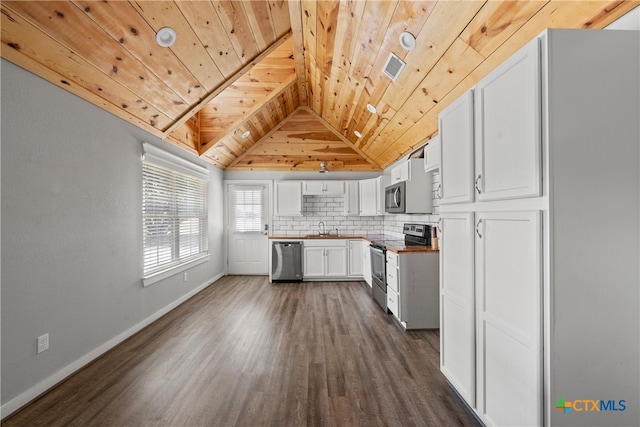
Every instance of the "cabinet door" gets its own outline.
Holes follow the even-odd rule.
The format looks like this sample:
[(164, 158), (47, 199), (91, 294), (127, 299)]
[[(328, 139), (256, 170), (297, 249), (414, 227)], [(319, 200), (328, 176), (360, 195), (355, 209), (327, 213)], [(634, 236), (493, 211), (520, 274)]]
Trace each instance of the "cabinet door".
[(344, 194), (345, 192), (345, 185), (344, 181), (324, 181), (324, 194)]
[(280, 181), (275, 183), (275, 190), (274, 194), (275, 200), (275, 215), (288, 216), (298, 216), (302, 215), (302, 185), (301, 181)]
[(345, 216), (360, 216), (359, 190), (359, 181), (346, 181), (345, 184), (344, 211)]
[(465, 203), (474, 201), (473, 185), (474, 175), (473, 171), (474, 163), (474, 131), (473, 90), (467, 92), (445, 109), (439, 116), (439, 130), (441, 141), (441, 204)]
[(368, 179), (360, 181), (359, 195), (360, 209), (360, 216), (373, 216), (377, 215), (378, 198), (377, 191), (376, 179)]
[(347, 277), (347, 247), (327, 247), (325, 250), (325, 276), (330, 277)]
[(372, 286), (371, 261), (370, 255), (370, 242), (363, 240), (363, 276), (366, 283), (370, 286)]
[(424, 165), (425, 172), (431, 172), (439, 170), (440, 166), (440, 154), (441, 150), (440, 137), (436, 136), (430, 140), (428, 144), (425, 148)]
[(303, 181), (303, 195), (324, 195), (324, 181)]
[(324, 248), (320, 247), (304, 247), (304, 267), (303, 271), (305, 277), (320, 277), (324, 276), (324, 269), (325, 263)]
[(475, 332), (474, 243), (473, 216), (472, 212), (462, 214), (441, 214), (442, 225), (440, 259), (440, 343), (440, 367), (442, 372), (471, 407), (475, 407), (475, 393), (476, 381)]
[[(542, 322), (541, 237), (540, 213), (533, 212), (476, 213), (476, 236), (477, 336), (477, 368), (478, 394), (477, 411), (487, 425), (542, 425), (542, 363), (541, 326)], [(442, 251), (448, 251), (444, 244), (448, 243), (446, 236)]]
[(410, 165), (409, 164), (410, 160), (408, 160), (403, 162), (399, 165), (395, 167), (391, 170), (391, 183), (395, 184), (399, 182), (406, 181), (409, 179), (409, 169)]
[(349, 269), (349, 276), (362, 277), (363, 275), (363, 244), (361, 240), (349, 240), (349, 255), (348, 259)]
[(476, 135), (475, 168), (476, 200), (491, 200), (539, 196), (541, 192), (541, 120), (540, 55), (539, 40), (535, 39), (477, 84), (475, 106), (476, 112)]

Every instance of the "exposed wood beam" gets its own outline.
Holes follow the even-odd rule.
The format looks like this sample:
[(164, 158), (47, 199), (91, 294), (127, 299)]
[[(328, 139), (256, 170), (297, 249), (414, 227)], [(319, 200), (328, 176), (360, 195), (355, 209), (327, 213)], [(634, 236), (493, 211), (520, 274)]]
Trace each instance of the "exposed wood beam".
[(374, 160), (340, 133), (328, 122), (312, 110), (311, 108), (305, 106), (299, 108), (304, 109), (314, 116), (317, 120), (323, 124), (338, 138), (350, 147), (359, 154), (369, 163), (377, 170), (382, 170), (382, 167)]
[[(296, 109), (284, 119), (257, 141), (243, 153), (235, 159), (228, 165), (226, 169), (232, 168), (241, 161), (245, 157), (258, 148), (261, 142), (266, 140), (272, 135), (276, 132), (280, 130), (291, 118), (295, 116)], [(254, 115), (258, 113), (256, 112)]]
[(226, 80), (213, 91), (185, 113), (166, 130), (163, 137), (165, 139), (174, 131), (185, 123), (186, 121), (203, 108), (212, 100), (222, 92), (250, 71), (261, 61), (292, 36), (291, 32), (288, 32), (270, 45), (267, 49), (262, 52), (255, 58), (240, 69), (232, 76)]
[(303, 107), (307, 105), (306, 78), (303, 37), (302, 18), (302, 8), (299, 0), (289, 0), (289, 11), (293, 45), (293, 50), (295, 63), (295, 67), (298, 80), (298, 88), (300, 103)]

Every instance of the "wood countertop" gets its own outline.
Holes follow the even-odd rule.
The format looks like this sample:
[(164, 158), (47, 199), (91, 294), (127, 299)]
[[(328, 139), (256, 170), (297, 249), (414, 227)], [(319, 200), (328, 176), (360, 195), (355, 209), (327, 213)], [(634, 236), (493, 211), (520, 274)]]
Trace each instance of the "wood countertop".
[[(362, 239), (370, 242), (375, 241), (387, 241), (386, 246), (389, 251), (396, 253), (416, 253), (425, 252), (438, 253), (440, 249), (434, 249), (430, 246), (410, 245), (408, 246), (403, 243), (400, 238), (386, 235), (330, 235), (322, 236), (313, 234), (315, 235), (303, 235), (299, 236), (283, 235), (277, 235), (269, 236), (269, 240), (314, 240), (329, 239), (333, 240), (340, 239), (349, 240)], [(390, 241), (393, 243), (388, 243)]]

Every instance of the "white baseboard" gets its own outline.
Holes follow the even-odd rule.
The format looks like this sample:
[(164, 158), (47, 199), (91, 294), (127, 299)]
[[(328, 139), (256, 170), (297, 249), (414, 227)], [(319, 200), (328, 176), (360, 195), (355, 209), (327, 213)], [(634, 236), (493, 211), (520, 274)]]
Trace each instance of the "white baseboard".
[(22, 407), (95, 359), (169, 312), (187, 300), (218, 280), (226, 274), (221, 273), (210, 280), (189, 292), (122, 333), (78, 359), (6, 403), (0, 407), (0, 419), (3, 419)]

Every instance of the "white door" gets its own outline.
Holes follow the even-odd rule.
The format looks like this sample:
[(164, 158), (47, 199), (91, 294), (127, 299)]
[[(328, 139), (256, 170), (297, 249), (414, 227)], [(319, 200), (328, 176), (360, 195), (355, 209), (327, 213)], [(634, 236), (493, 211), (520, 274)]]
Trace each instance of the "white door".
[(491, 200), (511, 198), (540, 196), (541, 186), (541, 114), (540, 59), (539, 39), (534, 39), (488, 76), (479, 82), (476, 89), (475, 109), (476, 113), (476, 144), (475, 165), (477, 200)]
[(349, 243), (349, 276), (363, 277), (363, 244), (362, 240), (350, 240)]
[[(542, 355), (541, 334), (542, 312), (541, 249), (541, 225), (539, 212), (476, 213), (476, 270), (478, 335), (477, 340), (477, 410), (486, 425), (531, 426), (542, 425)], [(443, 252), (448, 250), (443, 243)]]
[(363, 216), (375, 216), (377, 213), (377, 207), (378, 201), (377, 192), (376, 179), (368, 179), (360, 181), (359, 193), (360, 215)]
[(325, 252), (324, 248), (320, 247), (315, 247), (304, 247), (303, 254), (304, 252), (303, 273), (305, 277), (320, 277), (324, 276), (325, 272)]
[(269, 188), (267, 184), (229, 184), (227, 190), (228, 222), (227, 226), (228, 236), (228, 269), (230, 274), (264, 275), (268, 274), (269, 242), (268, 236), (269, 196)]
[(475, 367), (476, 358), (475, 327), (474, 246), (473, 213), (464, 213), (460, 214), (441, 214), (442, 226), (440, 260), (441, 309), (441, 326), (440, 333), (441, 347), (440, 358), (441, 370), (471, 407), (475, 407), (476, 372)]
[(302, 181), (280, 181), (275, 183), (275, 215), (290, 216), (302, 216), (302, 201), (303, 197), (302, 192)]
[(325, 269), (326, 267), (325, 274), (328, 277), (347, 277), (347, 247), (327, 247), (325, 250)]
[(469, 90), (439, 114), (439, 130), (441, 142), (441, 204), (458, 203), (468, 203), (474, 200), (473, 186), (474, 144), (474, 127), (473, 90)]

